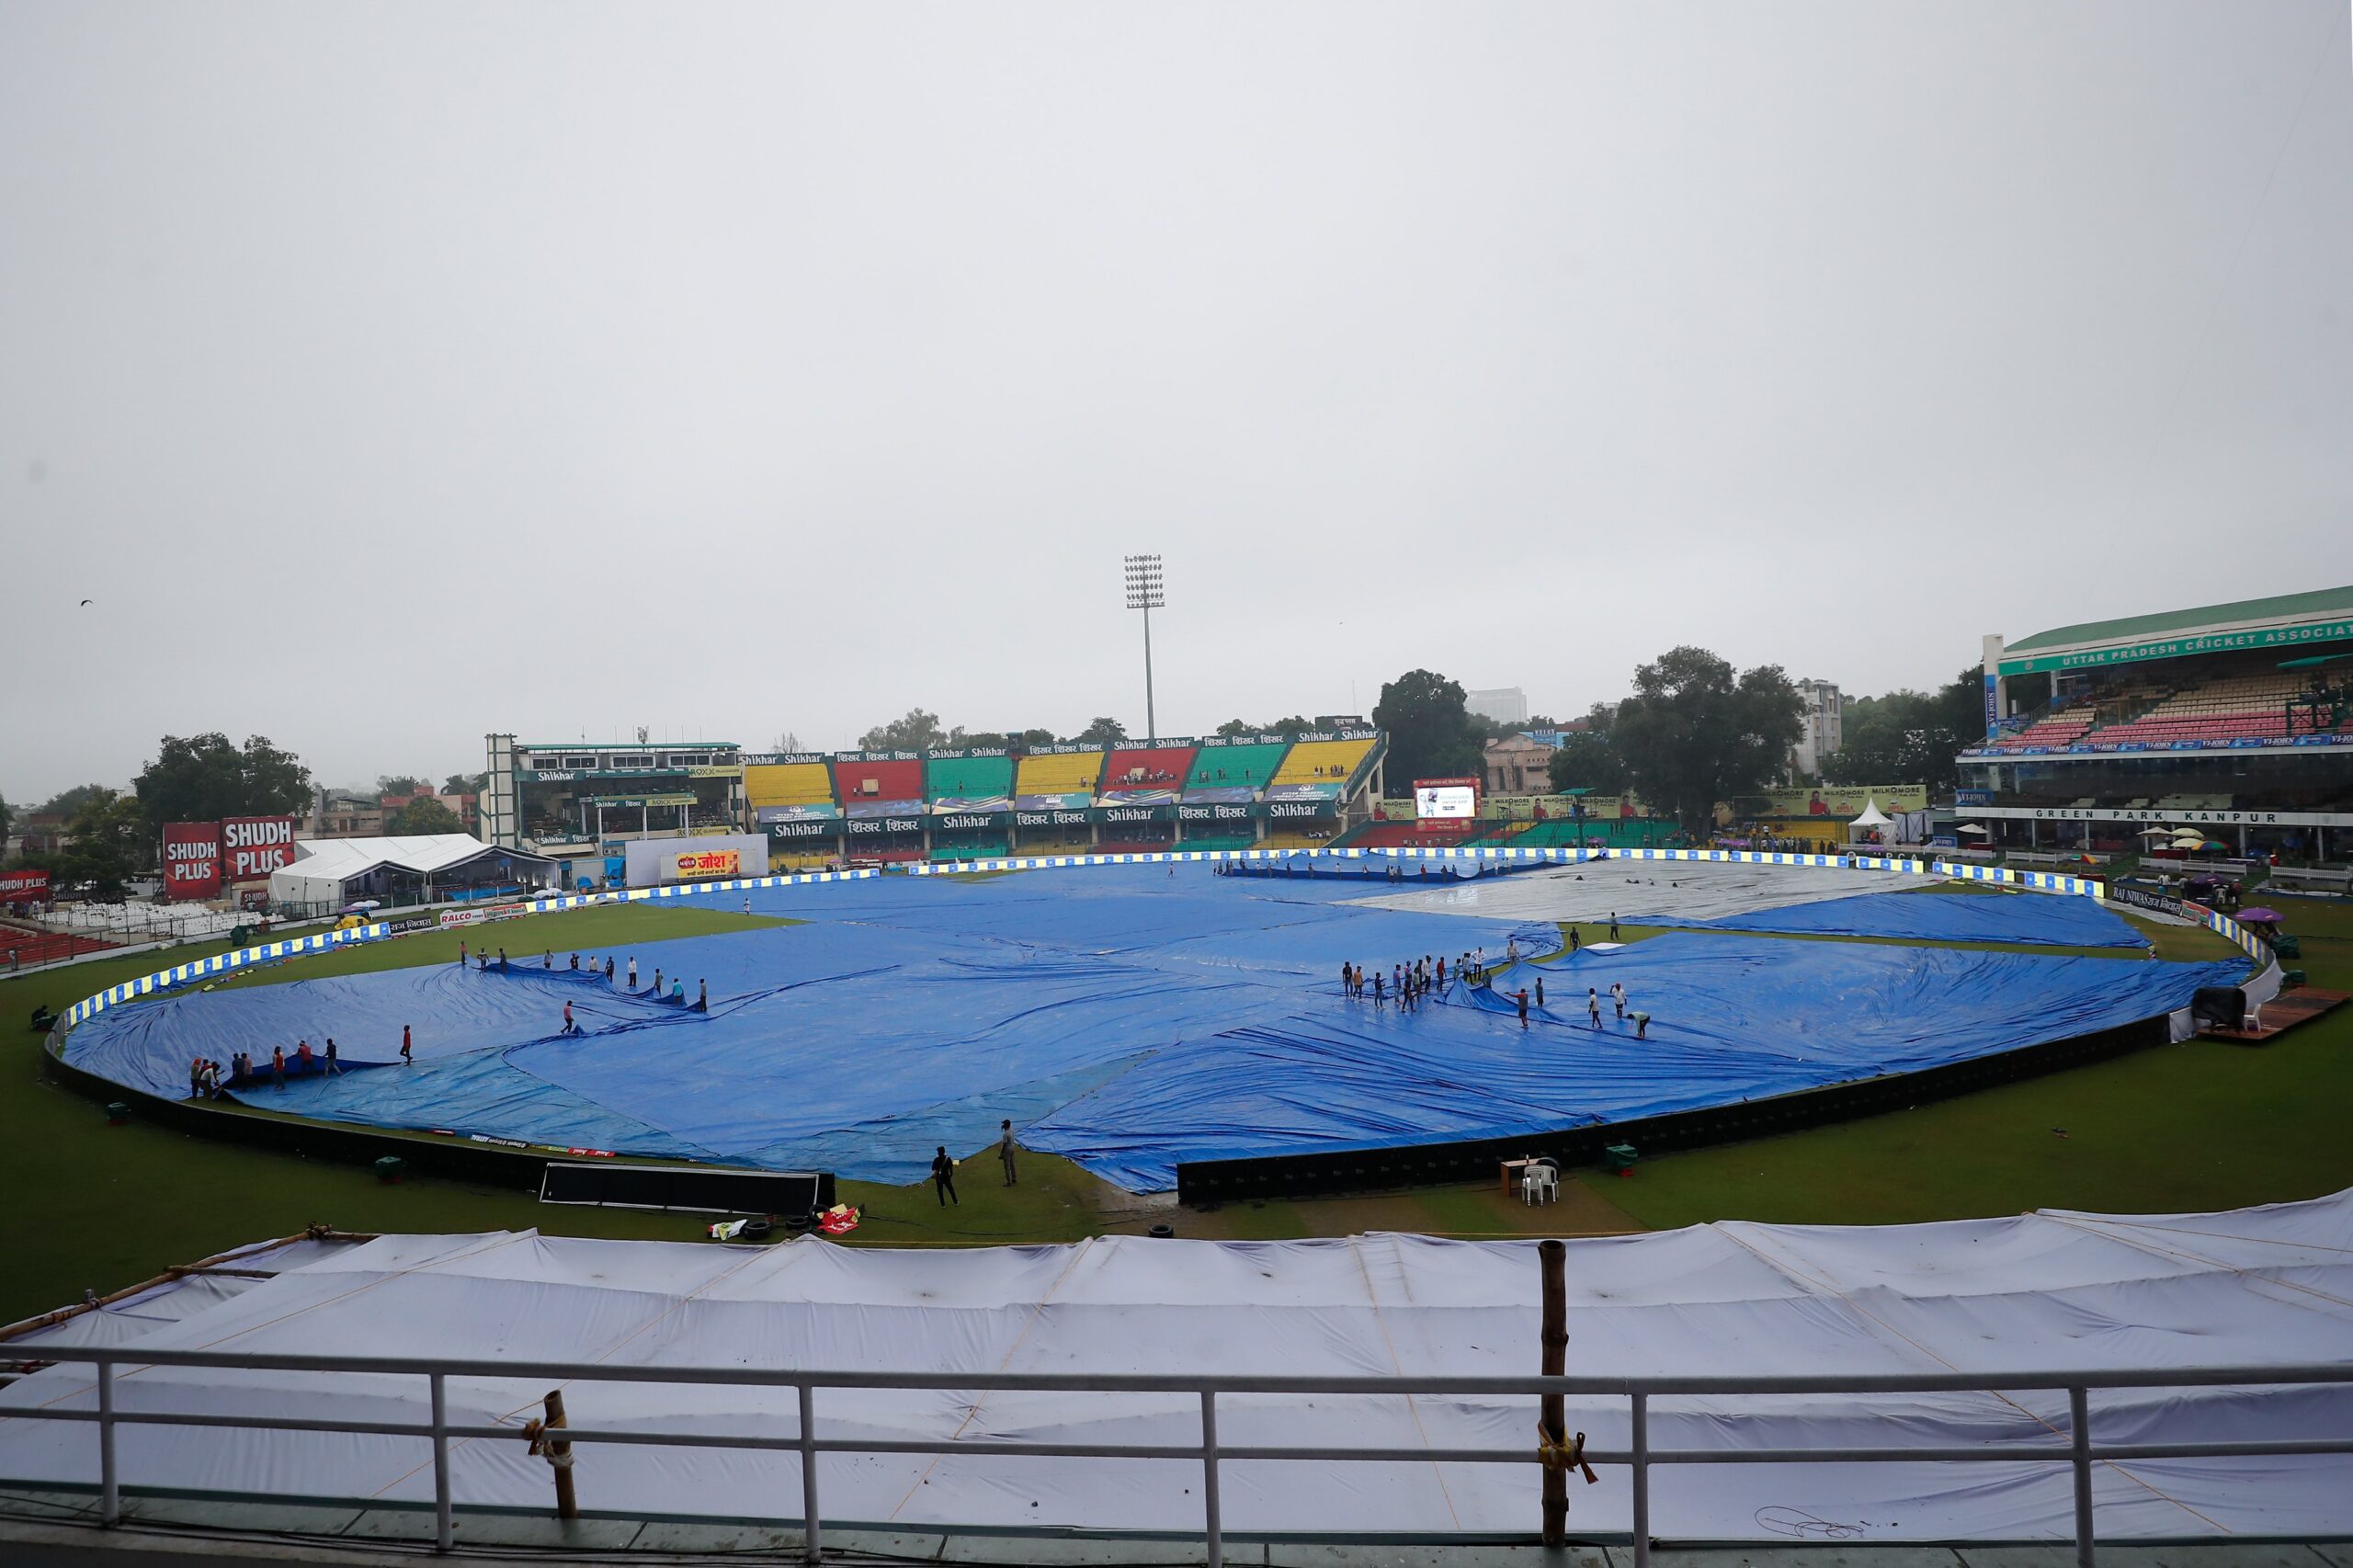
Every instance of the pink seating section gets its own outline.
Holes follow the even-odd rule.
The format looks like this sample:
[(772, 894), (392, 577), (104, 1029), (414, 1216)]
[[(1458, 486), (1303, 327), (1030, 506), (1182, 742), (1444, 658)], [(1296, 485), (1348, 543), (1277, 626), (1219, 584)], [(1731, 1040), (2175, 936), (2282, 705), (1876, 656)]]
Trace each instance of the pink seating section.
[[(2303, 679), (2291, 672), (2259, 672), (2222, 676), (2171, 694), (2153, 686), (2115, 688), (2044, 717), (2024, 730), (1994, 743), (1998, 750), (2035, 746), (2056, 747), (2082, 744), (2134, 744), (2164, 747), (2183, 741), (2223, 745), (2239, 739), (2267, 739), (2313, 732), (2313, 721), (2300, 712), (2291, 729), (2285, 704), (2306, 687)], [(2125, 722), (2101, 724), (2098, 710), (2117, 711), (2154, 699), (2153, 705)]]
[(1198, 754), (1197, 747), (1124, 748), (1112, 751), (1108, 756), (1098, 787), (1102, 791), (1162, 790), (1181, 790)]

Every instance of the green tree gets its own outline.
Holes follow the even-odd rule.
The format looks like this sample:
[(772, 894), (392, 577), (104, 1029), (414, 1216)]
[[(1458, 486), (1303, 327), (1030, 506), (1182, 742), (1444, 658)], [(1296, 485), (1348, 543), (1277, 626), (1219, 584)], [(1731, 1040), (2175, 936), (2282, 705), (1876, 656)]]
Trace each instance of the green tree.
[(1426, 669), (1415, 669), (1384, 685), (1371, 717), (1376, 727), (1387, 733), (1389, 750), (1383, 771), (1391, 788), (1408, 787), (1417, 778), (1474, 776), (1483, 773), (1483, 727), (1467, 710), (1464, 688), (1457, 682)]
[(119, 898), (124, 881), (147, 866), (150, 837), (140, 801), (105, 788), (86, 798), (68, 825), (65, 850), (58, 868), (59, 878), (69, 885), (90, 884), (94, 895), (102, 899)]
[(93, 783), (71, 787), (51, 797), (38, 809), (34, 814), (55, 815), (70, 822), (88, 801), (98, 796), (116, 793), (104, 786)]
[(1582, 789), (1597, 794), (1614, 795), (1627, 788), (1628, 769), (1608, 733), (1586, 731), (1566, 733), (1547, 764), (1549, 781), (1555, 793)]
[(275, 747), (265, 736), (250, 736), (240, 749), (220, 733), (188, 737), (164, 736), (156, 759), (147, 765), (134, 782), (138, 799), (151, 824), (218, 820), (225, 817), (292, 813), (306, 807), (310, 800), (310, 771), (291, 754)]
[(1069, 744), (1115, 745), (1127, 740), (1127, 733), (1122, 723), (1115, 718), (1099, 715), (1079, 733), (1069, 738)]
[(423, 778), (404, 776), (380, 776), (376, 787), (379, 796), (410, 799), (419, 795), (431, 795), (434, 791), (432, 786)]
[(489, 778), (488, 771), (469, 774), (457, 772), (447, 777), (443, 788), (445, 793), (481, 795), (487, 792)]
[(387, 824), (387, 833), (398, 836), (421, 835), (463, 833), (463, 824), (458, 815), (428, 793), (413, 799), (394, 815)]
[(1257, 727), (1237, 718), (1222, 722), (1213, 733), (1221, 737), (1231, 737), (1258, 733)]
[(10, 832), (12, 819), (11, 811), (5, 799), (0, 797), (0, 843), (4, 843)]
[(1859, 699), (1845, 707), (1841, 749), (1823, 759), (1823, 775), (1826, 782), (1841, 786), (1924, 783), (1935, 796), (1949, 793), (1958, 783), (1958, 751), (1982, 738), (1984, 731), (1982, 671), (1972, 666), (1932, 693), (1901, 688), (1883, 697)]
[(1705, 649), (1683, 645), (1636, 669), (1633, 695), (1618, 705), (1608, 734), (1633, 788), (1654, 810), (1665, 810), (1695, 833), (1708, 828), (1717, 801), (1756, 791), (1779, 775), (1801, 730), (1801, 703), (1793, 686), (1779, 665), (1762, 665), (1736, 675), (1731, 664)]
[(870, 751), (944, 749), (957, 744), (950, 735), (961, 733), (942, 729), (938, 714), (915, 707), (899, 719), (870, 729), (860, 738), (860, 749)]

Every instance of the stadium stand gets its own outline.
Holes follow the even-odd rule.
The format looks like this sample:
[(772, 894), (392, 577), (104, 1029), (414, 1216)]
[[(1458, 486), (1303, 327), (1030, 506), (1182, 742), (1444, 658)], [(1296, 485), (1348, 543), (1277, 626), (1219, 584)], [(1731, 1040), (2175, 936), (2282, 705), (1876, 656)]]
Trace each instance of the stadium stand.
[(1104, 767), (1105, 754), (1098, 751), (1024, 756), (1019, 763), (1014, 793), (1017, 797), (1093, 795)]
[(924, 764), (917, 760), (876, 762), (835, 761), (832, 766), (840, 801), (846, 807), (863, 802), (920, 801), (925, 796)]
[(943, 799), (962, 800), (1005, 799), (1013, 795), (1014, 764), (1010, 756), (934, 759), (926, 762), (926, 799), (936, 801)]
[(1423, 827), (1415, 822), (1372, 822), (1355, 827), (1331, 842), (1334, 847), (1385, 848), (1406, 847), (1444, 847), (1462, 845), (1470, 840), (1462, 832)]
[(1107, 793), (1123, 790), (1176, 790), (1182, 788), (1198, 754), (1197, 748), (1183, 747), (1164, 749), (1123, 748), (1110, 752), (1102, 771), (1100, 789)]
[(1188, 789), (1256, 788), (1270, 783), (1291, 746), (1287, 742), (1204, 750), (1199, 753), (1187, 783)]
[(1010, 853), (1008, 836), (1001, 832), (954, 835), (934, 844), (929, 852), (929, 859), (935, 862), (1004, 857)]
[(838, 858), (832, 850), (801, 850), (788, 851), (772, 849), (768, 858), (770, 874), (795, 871), (826, 869), (835, 864)]
[(1256, 847), (1270, 849), (1316, 847), (1330, 844), (1337, 829), (1321, 830), (1309, 829), (1271, 834), (1257, 843)]
[(1176, 848), (1191, 851), (1235, 850), (1254, 847), (1257, 842), (1253, 835), (1245, 834), (1208, 834), (1196, 836), (1188, 834)]
[(1373, 741), (1307, 741), (1294, 744), (1268, 782), (1274, 785), (1313, 783), (1341, 783), (1349, 779), (1373, 749)]
[(836, 803), (832, 773), (824, 762), (773, 765), (747, 765), (744, 770), (745, 800), (756, 810), (764, 807), (809, 805), (832, 805)]

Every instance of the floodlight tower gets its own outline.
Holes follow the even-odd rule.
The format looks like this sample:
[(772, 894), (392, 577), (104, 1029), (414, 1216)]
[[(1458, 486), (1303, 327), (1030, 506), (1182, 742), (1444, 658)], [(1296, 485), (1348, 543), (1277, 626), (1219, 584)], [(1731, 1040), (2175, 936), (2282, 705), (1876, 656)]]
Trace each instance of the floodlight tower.
[(1153, 608), (1165, 608), (1163, 570), (1159, 554), (1132, 554), (1123, 557), (1127, 608), (1143, 611), (1144, 649), (1147, 694), (1147, 740), (1156, 740), (1156, 723), (1154, 703), (1150, 631), (1150, 613)]

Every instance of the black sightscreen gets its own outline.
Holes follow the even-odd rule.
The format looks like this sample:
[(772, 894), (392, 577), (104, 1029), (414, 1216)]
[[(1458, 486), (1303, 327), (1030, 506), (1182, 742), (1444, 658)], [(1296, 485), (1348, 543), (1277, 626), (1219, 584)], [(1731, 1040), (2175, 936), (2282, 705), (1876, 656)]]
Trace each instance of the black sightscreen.
[(542, 1202), (629, 1207), (804, 1220), (835, 1203), (835, 1176), (829, 1172), (766, 1172), (686, 1166), (662, 1166), (619, 1164), (549, 1162), (543, 1173)]

